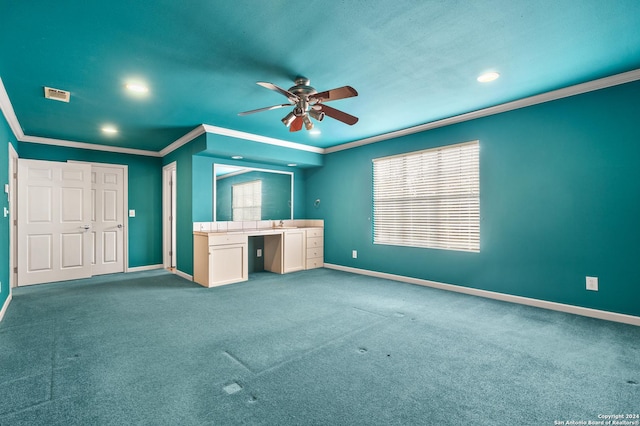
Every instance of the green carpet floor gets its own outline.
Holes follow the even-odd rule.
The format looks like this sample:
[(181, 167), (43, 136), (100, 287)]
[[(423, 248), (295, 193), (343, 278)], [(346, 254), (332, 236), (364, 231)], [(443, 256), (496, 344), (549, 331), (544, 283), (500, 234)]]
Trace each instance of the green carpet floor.
[(599, 416), (640, 413), (640, 327), (620, 324), (326, 269), (320, 269), (284, 275), (254, 273), (248, 282), (207, 289), (160, 270), (19, 288), (0, 326), (0, 425), (485, 425), (552, 425), (570, 421), (599, 421)]

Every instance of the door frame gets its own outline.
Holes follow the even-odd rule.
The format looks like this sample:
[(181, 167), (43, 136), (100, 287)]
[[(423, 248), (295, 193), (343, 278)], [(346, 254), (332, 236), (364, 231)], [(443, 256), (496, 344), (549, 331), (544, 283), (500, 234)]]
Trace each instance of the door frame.
[(128, 210), (128, 165), (105, 163), (83, 161), (67, 160), (68, 163), (78, 163), (87, 164), (93, 166), (102, 167), (119, 168), (123, 170), (123, 220), (124, 224), (123, 241), (123, 249), (124, 273), (130, 272), (129, 271), (128, 242), (129, 219)]
[(163, 268), (168, 269), (174, 267), (177, 271), (177, 255), (176, 232), (177, 202), (177, 162), (175, 161), (163, 166), (162, 195), (162, 215), (163, 241), (162, 245), (163, 249)]
[(8, 196), (9, 206), (9, 215), (10, 219), (9, 234), (10, 247), (9, 252), (9, 289), (17, 287), (17, 258), (18, 254), (17, 247), (17, 226), (16, 222), (17, 218), (17, 169), (18, 155), (15, 149), (11, 143), (8, 144), (9, 170), (9, 192)]

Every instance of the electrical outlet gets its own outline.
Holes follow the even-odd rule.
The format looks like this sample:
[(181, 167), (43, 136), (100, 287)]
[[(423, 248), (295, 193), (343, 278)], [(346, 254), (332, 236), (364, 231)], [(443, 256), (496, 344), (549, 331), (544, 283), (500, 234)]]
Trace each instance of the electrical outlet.
[(352, 258), (356, 259), (358, 256), (357, 250), (352, 250)]
[(257, 250), (257, 257), (262, 257), (262, 250), (263, 249), (259, 248)]
[(587, 276), (586, 279), (586, 289), (592, 291), (598, 291), (598, 278), (596, 277), (591, 277)]

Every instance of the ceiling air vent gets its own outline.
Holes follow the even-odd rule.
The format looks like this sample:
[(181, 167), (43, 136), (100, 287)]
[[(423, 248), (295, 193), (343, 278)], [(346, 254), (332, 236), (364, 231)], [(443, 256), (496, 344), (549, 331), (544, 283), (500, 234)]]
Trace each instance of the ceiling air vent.
[(64, 102), (69, 102), (70, 98), (70, 92), (58, 89), (48, 87), (44, 87), (44, 90), (45, 98), (50, 99), (56, 100)]

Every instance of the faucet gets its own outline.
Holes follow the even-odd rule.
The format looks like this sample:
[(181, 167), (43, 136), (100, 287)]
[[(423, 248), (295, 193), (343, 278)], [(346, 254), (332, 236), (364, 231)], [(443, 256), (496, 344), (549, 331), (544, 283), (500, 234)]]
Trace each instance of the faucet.
[(280, 220), (279, 225), (279, 227), (284, 227), (284, 223), (283, 220)]

